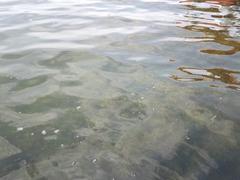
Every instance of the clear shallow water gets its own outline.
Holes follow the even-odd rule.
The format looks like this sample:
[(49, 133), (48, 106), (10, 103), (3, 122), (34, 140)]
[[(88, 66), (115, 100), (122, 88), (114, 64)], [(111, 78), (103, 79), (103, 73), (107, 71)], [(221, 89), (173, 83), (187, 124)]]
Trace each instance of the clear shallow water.
[(0, 166), (0, 180), (21, 179), (51, 180), (58, 179), (104, 180), (149, 179), (180, 180), (184, 179), (199, 180), (236, 180), (240, 174), (240, 136), (239, 132), (240, 86), (240, 25), (239, 2), (229, 0), (207, 1), (135, 0), (134, 1), (106, 0), (31, 0), (1, 0), (0, 5)]

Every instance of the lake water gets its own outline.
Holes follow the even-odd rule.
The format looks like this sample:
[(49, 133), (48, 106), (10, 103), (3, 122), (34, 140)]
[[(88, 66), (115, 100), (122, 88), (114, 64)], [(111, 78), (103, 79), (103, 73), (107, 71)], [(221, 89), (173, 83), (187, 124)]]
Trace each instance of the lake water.
[(240, 176), (240, 23), (240, 8), (238, 0), (219, 0), (213, 1), (193, 0), (32, 0), (0, 0), (0, 175), (0, 180), (172, 180), (237, 180)]

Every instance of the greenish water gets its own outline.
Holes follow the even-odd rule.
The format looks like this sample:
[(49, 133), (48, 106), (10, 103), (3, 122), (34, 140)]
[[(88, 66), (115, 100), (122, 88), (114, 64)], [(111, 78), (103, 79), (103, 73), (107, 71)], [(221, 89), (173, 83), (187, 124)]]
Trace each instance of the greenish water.
[(229, 0), (206, 1), (142, 0), (80, 0), (1, 0), (0, 5), (0, 167), (0, 180), (158, 180), (237, 180), (240, 176), (240, 55), (240, 16), (239, 1)]

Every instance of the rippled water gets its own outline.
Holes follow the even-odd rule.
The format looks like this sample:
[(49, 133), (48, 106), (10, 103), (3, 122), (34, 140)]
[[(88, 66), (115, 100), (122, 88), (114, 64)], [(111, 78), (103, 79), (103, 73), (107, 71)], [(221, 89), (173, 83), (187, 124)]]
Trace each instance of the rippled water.
[(30, 179), (39, 180), (190, 180), (237, 180), (240, 176), (240, 52), (240, 9), (238, 0), (195, 1), (191, 0), (181, 1), (166, 0), (0, 0), (0, 180), (26, 180)]

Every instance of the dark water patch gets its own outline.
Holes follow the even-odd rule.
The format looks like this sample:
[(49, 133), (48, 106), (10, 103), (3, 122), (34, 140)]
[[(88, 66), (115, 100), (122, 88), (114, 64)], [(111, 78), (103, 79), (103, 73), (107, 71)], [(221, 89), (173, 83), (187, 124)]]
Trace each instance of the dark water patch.
[(65, 130), (71, 130), (81, 128), (81, 127), (92, 128), (94, 127), (94, 123), (84, 115), (84, 113), (79, 111), (79, 110), (74, 109), (64, 112), (57, 120), (57, 125), (56, 123), (57, 128)]
[(239, 114), (238, 110), (240, 107), (239, 100), (240, 102), (239, 93), (240, 92), (233, 90), (225, 90), (227, 91), (221, 89), (217, 91), (215, 89), (210, 89), (202, 88), (204, 89), (199, 88), (199, 90), (191, 96), (191, 100), (192, 99), (201, 106), (206, 108), (213, 112), (217, 117), (218, 118), (233, 121), (238, 124), (239, 124)]
[(17, 85), (11, 90), (15, 91), (19, 91), (24, 89), (27, 88), (31, 87), (36, 86), (45, 82), (46, 80), (47, 82), (48, 77), (46, 76), (41, 76), (37, 77), (34, 77), (36, 78), (22, 80), (18, 81)]
[[(193, 124), (188, 133), (188, 138), (185, 143), (181, 144), (178, 148), (174, 157), (170, 160), (165, 160), (161, 158), (159, 160), (160, 165), (168, 168), (179, 174), (182, 178), (207, 179), (229, 179), (233, 180), (234, 178), (239, 176), (239, 147), (230, 143), (225, 137), (216, 134), (210, 131), (205, 127)], [(159, 173), (161, 174), (161, 170)]]
[(4, 159), (1, 159), (0, 162), (0, 177), (2, 177), (6, 175), (12, 171), (19, 169), (23, 166), (23, 164), (27, 162), (29, 158), (29, 157), (25, 156), (27, 155), (23, 153), (20, 153), (13, 155)]
[(136, 118), (142, 120), (147, 116), (147, 113), (146, 113), (144, 105), (139, 103), (135, 103), (131, 104), (128, 106), (124, 108), (126, 109), (122, 109), (120, 113), (120, 116), (126, 118)]
[(122, 63), (115, 60), (111, 58), (109, 58), (110, 62), (103, 66), (102, 67), (101, 69), (104, 71), (116, 73), (134, 73), (136, 70), (137, 69), (130, 66), (132, 65), (128, 64)]
[(19, 105), (12, 108), (17, 112), (28, 113), (32, 113), (48, 111), (51, 109), (60, 108), (67, 108), (71, 107), (74, 108), (78, 106), (79, 104), (78, 100), (79, 101), (76, 97), (72, 96), (67, 96), (60, 93), (56, 93), (43, 97), (38, 98), (36, 101), (31, 104), (21, 105)]
[(3, 59), (11, 60), (16, 59), (18, 59), (23, 57), (27, 54), (23, 53), (11, 53), (7, 54), (4, 54), (0, 57)]
[(238, 177), (239, 175), (239, 161), (240, 163), (239, 154), (240, 150), (238, 146), (237, 145), (230, 142), (224, 136), (220, 136), (213, 133), (211, 133), (206, 129), (202, 128), (198, 129), (194, 128), (190, 134), (191, 140), (189, 143), (199, 147), (206, 150), (208, 153), (210, 157), (214, 158), (215, 161), (217, 165), (217, 167), (213, 169), (211, 169), (209, 173), (200, 179), (234, 179), (234, 177)]
[(40, 62), (40, 66), (41, 65), (57, 69), (61, 68), (65, 68), (67, 67), (67, 63), (71, 62), (73, 60), (72, 57), (73, 56), (68, 56), (66, 55), (70, 53), (68, 52), (61, 52), (61, 53), (54, 57), (50, 59)]
[[(21, 152), (0, 160), (0, 177), (4, 176), (10, 173), (15, 170), (25, 167), (28, 173), (31, 177), (35, 177), (39, 175), (37, 168), (35, 165), (38, 162), (53, 155), (62, 148), (68, 148), (72, 148), (78, 145), (80, 141), (84, 141), (84, 138), (78, 137), (77, 138), (74, 132), (74, 129), (86, 126), (90, 126), (90, 122), (83, 124), (84, 118), (78, 115), (75, 119), (73, 114), (72, 119), (68, 119), (67, 124), (61, 119), (65, 117), (59, 118), (57, 122), (49, 125), (39, 126), (34, 127), (30, 128), (26, 128), (22, 131), (16, 131), (16, 129), (4, 123), (0, 123), (0, 135), (9, 141), (13, 145), (19, 148)], [(48, 137), (55, 136), (53, 139)], [(56, 133), (56, 129), (58, 130), (57, 135)]]
[(0, 85), (1, 85), (14, 82), (16, 81), (16, 78), (10, 76), (0, 75)]

